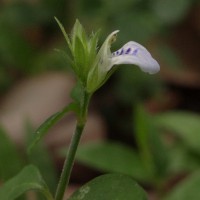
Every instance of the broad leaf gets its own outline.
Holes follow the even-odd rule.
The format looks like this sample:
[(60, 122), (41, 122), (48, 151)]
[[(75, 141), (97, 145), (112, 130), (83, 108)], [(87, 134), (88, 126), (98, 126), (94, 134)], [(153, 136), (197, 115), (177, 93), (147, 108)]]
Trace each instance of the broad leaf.
[(13, 200), (20, 196), (27, 191), (32, 190), (37, 190), (39, 191), (45, 196), (47, 200), (53, 200), (53, 198), (47, 187), (40, 174), (37, 168), (32, 165), (28, 165), (30, 166), (25, 167), (21, 172), (1, 186), (0, 189), (0, 199), (3, 200)]
[(70, 200), (79, 200), (77, 199), (86, 200), (147, 200), (147, 196), (143, 189), (131, 178), (125, 175), (119, 174), (107, 174), (109, 175), (104, 175), (96, 178), (89, 182), (83, 186), (72, 195), (69, 199)]
[(186, 145), (190, 148), (200, 153), (200, 127), (200, 116), (196, 114), (183, 112), (168, 112), (166, 113), (165, 113), (158, 115), (156, 119), (157, 123), (157, 126), (160, 127), (164, 128), (169, 131), (173, 132), (175, 134), (180, 138), (181, 138), (185, 145)]
[(199, 200), (200, 198), (200, 192), (199, 188), (200, 184), (200, 172), (198, 171), (190, 176), (184, 180), (173, 189), (172, 190), (167, 196), (164, 200)]
[(29, 147), (29, 152), (30, 152), (32, 148), (36, 145), (45, 134), (47, 134), (47, 133), (51, 127), (57, 123), (61, 118), (63, 118), (66, 113), (70, 111), (75, 111), (77, 110), (76, 105), (77, 104), (72, 103), (67, 106), (61, 111), (54, 114), (47, 119), (34, 133), (33, 141), (32, 142), (30, 146)]
[(113, 142), (103, 142), (99, 143), (93, 143), (87, 144), (80, 146), (77, 153), (76, 158), (79, 162), (84, 163), (84, 164), (102, 171), (111, 172), (117, 172), (126, 174), (131, 176), (139, 180), (146, 181), (148, 177), (147, 173), (137, 153), (131, 148), (122, 144)]
[(6, 133), (0, 126), (0, 180), (5, 181), (10, 178), (14, 175), (19, 172), (22, 167), (24, 163), (22, 160), (22, 159), (17, 151), (16, 147), (14, 145), (11, 141), (6, 134)]

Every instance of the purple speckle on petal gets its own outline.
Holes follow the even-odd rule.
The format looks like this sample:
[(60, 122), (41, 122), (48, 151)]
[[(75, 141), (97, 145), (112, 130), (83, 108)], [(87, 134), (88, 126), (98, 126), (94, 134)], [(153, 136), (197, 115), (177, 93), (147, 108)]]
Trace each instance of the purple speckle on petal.
[(131, 48), (128, 48), (125, 53), (125, 54), (129, 54), (131, 50)]
[(138, 49), (135, 49), (132, 54), (135, 55), (137, 55), (138, 51)]
[(124, 50), (122, 49), (119, 55), (122, 55), (124, 52)]

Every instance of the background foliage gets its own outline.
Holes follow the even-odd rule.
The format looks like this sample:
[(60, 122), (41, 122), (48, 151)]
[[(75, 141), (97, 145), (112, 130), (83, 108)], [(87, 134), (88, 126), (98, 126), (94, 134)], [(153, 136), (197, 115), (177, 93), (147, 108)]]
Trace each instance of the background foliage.
[[(89, 32), (101, 28), (100, 44), (112, 30), (120, 30), (117, 41), (113, 46), (113, 50), (119, 48), (129, 40), (134, 40), (146, 46), (161, 65), (161, 72), (155, 76), (150, 76), (133, 67), (127, 66), (122, 66), (102, 89), (96, 93), (93, 100), (94, 108), (100, 113), (106, 124), (107, 134), (107, 140), (96, 144), (90, 143), (81, 147), (77, 155), (78, 162), (95, 170), (99, 173), (110, 172), (118, 172), (127, 174), (139, 181), (154, 199), (176, 200), (185, 198), (198, 199), (199, 192), (197, 188), (200, 178), (198, 170), (200, 165), (199, 133), (200, 91), (199, 45), (200, 39), (200, 4), (198, 0), (98, 0), (60, 1), (48, 0), (29, 1), (5, 0), (0, 2), (0, 106), (9, 91), (22, 80), (37, 76), (50, 71), (71, 74), (68, 64), (54, 49), (56, 48), (65, 50), (65, 42), (53, 17), (56, 16), (64, 25), (68, 33), (77, 17)], [(6, 162), (0, 162), (0, 182), (4, 182), (19, 172), (26, 163), (33, 163), (39, 166), (45, 180), (49, 179), (49, 187), (54, 191), (59, 169), (59, 161), (52, 162), (52, 158), (48, 158), (48, 151), (42, 150), (48, 160), (40, 160), (34, 152), (32, 157), (27, 157), (24, 147), (16, 147), (9, 139), (3, 127), (0, 131), (0, 159)], [(46, 165), (52, 166), (46, 172)]]

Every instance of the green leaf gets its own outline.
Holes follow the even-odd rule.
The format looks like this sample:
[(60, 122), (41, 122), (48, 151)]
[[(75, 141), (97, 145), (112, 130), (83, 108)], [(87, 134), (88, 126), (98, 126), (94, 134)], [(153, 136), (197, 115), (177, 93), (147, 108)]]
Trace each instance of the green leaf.
[(8, 137), (5, 131), (0, 127), (0, 180), (4, 181), (10, 178), (14, 175), (19, 172), (24, 163), (21, 157), (17, 151), (16, 147), (14, 145)]
[(200, 158), (198, 154), (195, 154), (188, 149), (185, 145), (177, 143), (173, 144), (175, 145), (169, 147), (168, 150), (170, 156), (169, 169), (170, 173), (174, 174), (177, 173), (189, 172), (193, 172), (195, 170), (199, 169), (200, 163)]
[[(41, 142), (35, 146), (36, 147), (32, 149), (31, 153), (27, 155), (28, 157), (29, 163), (30, 163), (37, 167), (43, 176), (43, 178), (47, 184), (49, 188), (52, 192), (56, 192), (55, 191), (57, 184), (58, 179), (56, 171), (56, 167), (55, 167), (53, 162), (52, 157), (43, 143), (44, 142)], [(26, 127), (26, 133), (27, 140), (26, 142), (28, 147), (32, 139), (31, 134), (33, 132), (33, 128), (30, 123), (27, 123)], [(39, 155), (41, 156), (38, 156)]]
[(134, 128), (136, 140), (139, 150), (140, 153), (142, 158), (145, 163), (146, 167), (151, 171), (153, 170), (153, 159), (150, 151), (149, 150), (149, 138), (148, 140), (149, 134), (149, 122), (148, 120), (145, 112), (139, 104), (138, 107), (136, 109), (134, 119), (135, 121)]
[(170, 131), (180, 138), (181, 138), (185, 145), (191, 149), (199, 153), (200, 153), (200, 136), (199, 132), (200, 128), (200, 116), (196, 114), (184, 112), (169, 112), (158, 115), (157, 114), (156, 120), (157, 126), (160, 127), (164, 128), (169, 131)]
[(140, 105), (136, 108), (135, 117), (135, 134), (137, 143), (143, 160), (146, 166), (146, 168), (152, 175), (157, 177), (157, 178), (161, 177), (166, 174), (168, 163), (168, 156), (166, 147), (162, 141), (157, 129), (156, 130), (152, 116), (145, 112), (144, 108)]
[(48, 150), (44, 148), (41, 144), (39, 145), (37, 144), (36, 148), (33, 149), (31, 153), (31, 155), (29, 155), (29, 159), (30, 163), (38, 167), (38, 168), (43, 176), (43, 178), (47, 184), (49, 188), (52, 192), (55, 192), (56, 187), (58, 179), (55, 166), (54, 166), (52, 158), (50, 156), (49, 152), (46, 151)]
[(147, 196), (143, 189), (131, 178), (125, 175), (119, 174), (108, 174), (96, 178), (89, 182), (83, 186), (72, 195), (69, 199), (70, 200), (147, 200)]
[(47, 119), (34, 133), (33, 140), (30, 146), (29, 147), (28, 151), (30, 152), (33, 147), (38, 143), (45, 134), (47, 134), (48, 130), (54, 125), (62, 118), (63, 118), (66, 113), (71, 111), (75, 111), (75, 113), (77, 109), (77, 105), (74, 103), (72, 103), (67, 106), (61, 111), (54, 114)]
[(196, 172), (191, 175), (184, 180), (173, 188), (171, 192), (168, 194), (167, 195), (163, 200), (190, 200), (188, 199), (195, 200), (199, 200), (200, 198), (200, 192), (199, 188), (200, 182), (200, 171)]
[(80, 162), (85, 164), (91, 167), (98, 169), (102, 171), (111, 172), (123, 173), (131, 176), (139, 180), (146, 181), (148, 176), (143, 165), (143, 164), (140, 159), (136, 152), (131, 148), (122, 144), (114, 142), (101, 142), (97, 143), (93, 143), (87, 144), (80, 146), (77, 152), (76, 159)]
[(53, 198), (47, 187), (40, 174), (37, 168), (32, 165), (28, 165), (30, 166), (25, 167), (21, 172), (14, 177), (8, 181), (2, 186), (0, 188), (0, 199), (5, 200), (13, 200), (20, 196), (24, 193), (29, 190), (37, 190), (41, 192), (46, 198), (48, 200), (53, 200)]

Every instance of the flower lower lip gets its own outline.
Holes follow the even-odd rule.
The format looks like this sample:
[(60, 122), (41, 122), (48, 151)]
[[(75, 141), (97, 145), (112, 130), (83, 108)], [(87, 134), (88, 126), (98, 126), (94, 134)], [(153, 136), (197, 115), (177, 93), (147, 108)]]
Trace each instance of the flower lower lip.
[(112, 53), (112, 65), (128, 64), (132, 64), (138, 66), (143, 71), (152, 74), (156, 73), (159, 71), (160, 67), (156, 60), (153, 58), (147, 49), (138, 43), (136, 42), (131, 41), (127, 43), (122, 47), (122, 48)]

